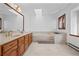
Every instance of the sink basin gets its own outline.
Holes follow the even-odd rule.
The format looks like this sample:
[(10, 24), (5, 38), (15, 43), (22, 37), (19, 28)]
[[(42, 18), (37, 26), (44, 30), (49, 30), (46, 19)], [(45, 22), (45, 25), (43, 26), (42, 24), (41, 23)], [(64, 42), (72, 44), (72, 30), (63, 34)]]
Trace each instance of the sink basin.
[(19, 35), (11, 35), (14, 37), (21, 36)]
[(13, 32), (12, 35), (14, 37), (20, 36), (22, 33), (18, 32)]

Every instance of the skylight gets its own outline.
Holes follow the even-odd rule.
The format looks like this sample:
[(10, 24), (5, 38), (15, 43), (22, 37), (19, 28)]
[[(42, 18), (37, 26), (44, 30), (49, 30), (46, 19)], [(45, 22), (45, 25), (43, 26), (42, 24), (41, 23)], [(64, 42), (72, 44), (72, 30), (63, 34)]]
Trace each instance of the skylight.
[(42, 9), (34, 9), (36, 17), (37, 16), (42, 16)]

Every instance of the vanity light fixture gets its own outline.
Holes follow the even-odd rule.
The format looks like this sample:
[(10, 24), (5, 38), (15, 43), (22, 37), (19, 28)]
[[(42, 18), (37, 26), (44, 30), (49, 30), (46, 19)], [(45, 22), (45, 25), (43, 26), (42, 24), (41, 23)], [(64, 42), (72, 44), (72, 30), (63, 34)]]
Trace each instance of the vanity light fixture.
[(16, 11), (21, 12), (21, 9), (19, 5), (15, 4), (15, 10), (18, 10)]
[(8, 3), (11, 7), (12, 5), (12, 9), (13, 7), (16, 11), (21, 12), (21, 9), (19, 5), (14, 3)]
[(19, 6), (17, 10), (19, 12), (21, 12), (21, 8)]

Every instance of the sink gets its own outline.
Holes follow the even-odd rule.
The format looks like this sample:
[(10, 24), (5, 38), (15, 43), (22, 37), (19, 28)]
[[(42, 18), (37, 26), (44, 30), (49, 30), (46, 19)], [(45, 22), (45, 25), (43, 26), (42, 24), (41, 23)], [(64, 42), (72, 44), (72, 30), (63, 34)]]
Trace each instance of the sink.
[(14, 37), (20, 36), (22, 33), (18, 32), (13, 32), (12, 35)]
[(11, 35), (14, 37), (21, 36), (19, 35)]
[(0, 32), (0, 33), (5, 35), (7, 38), (8, 36), (15, 37), (19, 36), (23, 33), (21, 32), (10, 32), (6, 31), (4, 32)]

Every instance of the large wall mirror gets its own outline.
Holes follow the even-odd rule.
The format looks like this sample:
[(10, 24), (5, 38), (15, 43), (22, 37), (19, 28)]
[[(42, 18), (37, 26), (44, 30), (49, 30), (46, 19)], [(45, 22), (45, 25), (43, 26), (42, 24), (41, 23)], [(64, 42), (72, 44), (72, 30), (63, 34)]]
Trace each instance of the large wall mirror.
[[(12, 25), (15, 27), (16, 31), (24, 31), (24, 15), (22, 14), (22, 10), (20, 6), (18, 4), (12, 3), (3, 3), (11, 9), (9, 10), (17, 15), (13, 18), (15, 18), (14, 24), (16, 25)], [(12, 19), (12, 21), (13, 21), (13, 20)], [(12, 28), (12, 30), (13, 30), (13, 29)]]
[[(2, 19), (1, 21), (1, 19), (0, 20), (0, 28), (2, 28), (2, 25), (3, 25), (3, 32), (4, 31), (24, 31), (24, 16), (25, 15), (21, 14), (20, 10), (21, 11), (19, 7), (15, 9), (13, 6), (13, 4), (3, 3), (1, 3), (0, 6), (0, 15), (1, 17), (0, 18), (3, 17), (2, 18)], [(2, 21), (3, 20), (3, 24), (2, 23)], [(14, 5), (15, 6), (18, 4)], [(16, 11), (16, 9), (17, 9), (17, 10)]]

